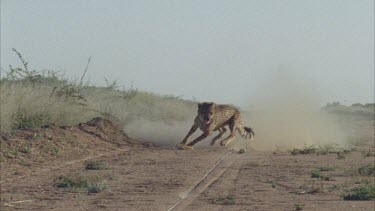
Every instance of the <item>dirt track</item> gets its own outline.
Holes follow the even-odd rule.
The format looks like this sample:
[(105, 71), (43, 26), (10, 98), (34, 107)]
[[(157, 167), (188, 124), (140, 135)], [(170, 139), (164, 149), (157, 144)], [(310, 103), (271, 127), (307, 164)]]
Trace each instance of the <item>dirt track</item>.
[[(374, 206), (374, 201), (343, 201), (341, 194), (352, 187), (351, 183), (353, 178), (350, 172), (362, 165), (372, 163), (373, 157), (363, 158), (360, 151), (354, 151), (348, 154), (345, 159), (337, 159), (337, 154), (317, 155), (301, 155), (293, 156), (286, 152), (265, 152), (249, 151), (243, 154), (235, 152), (226, 157), (186, 198), (186, 192), (197, 183), (218, 160), (228, 153), (228, 148), (220, 147), (212, 147), (185, 151), (177, 150), (171, 147), (158, 147), (131, 142), (115, 147), (111, 145), (104, 145), (108, 150), (93, 151), (89, 153), (65, 158), (56, 162), (51, 161), (49, 165), (37, 165), (33, 163), (27, 166), (8, 164), (4, 166), (7, 172), (2, 171), (1, 186), (1, 210), (134, 210), (169, 210), (181, 197), (185, 197), (173, 210), (293, 210), (296, 203), (304, 204), (304, 210), (372, 210)], [(54, 186), (57, 177), (69, 174), (77, 174), (105, 179), (108, 189), (95, 194), (88, 194), (87, 191), (64, 188), (58, 188)], [(315, 168), (323, 166), (335, 167), (333, 171), (326, 173), (333, 177), (332, 181), (320, 181), (310, 177), (310, 172)], [(107, 165), (105, 170), (85, 170), (83, 164), (89, 160), (101, 160)], [(320, 192), (313, 193), (308, 191), (318, 186), (323, 188)], [(224, 199), (230, 195), (230, 200)]]
[[(186, 151), (176, 151), (172, 149), (140, 149), (130, 152), (110, 153), (99, 158), (105, 161), (111, 170), (116, 178), (109, 182), (109, 190), (104, 192), (91, 195), (83, 193), (76, 193), (66, 190), (53, 187), (53, 180), (57, 177), (66, 173), (83, 171), (83, 161), (79, 161), (64, 167), (7, 182), (2, 185), (2, 210), (20, 209), (31, 210), (45, 210), (50, 209), (63, 210), (98, 209), (121, 210), (166, 210), (174, 204), (184, 192), (196, 183), (205, 173), (227, 150), (223, 149), (217, 149)], [(372, 202), (342, 201), (341, 197), (336, 192), (330, 192), (315, 194), (298, 194), (303, 192), (299, 187), (304, 184), (313, 185), (309, 176), (310, 169), (326, 159), (324, 155), (314, 158), (304, 156), (274, 155), (270, 153), (251, 152), (244, 154), (233, 154), (219, 164), (199, 186), (184, 200), (174, 210), (292, 210), (295, 203), (304, 203), (306, 210), (314, 210), (331, 209), (335, 207), (340, 210), (371, 210)], [(227, 195), (233, 195), (235, 199), (235, 205), (224, 205), (214, 201), (220, 196)], [(326, 187), (333, 186), (334, 182), (327, 181)], [(332, 155), (328, 155), (328, 158), (337, 159)], [(18, 201), (26, 201), (22, 203), (14, 203)]]

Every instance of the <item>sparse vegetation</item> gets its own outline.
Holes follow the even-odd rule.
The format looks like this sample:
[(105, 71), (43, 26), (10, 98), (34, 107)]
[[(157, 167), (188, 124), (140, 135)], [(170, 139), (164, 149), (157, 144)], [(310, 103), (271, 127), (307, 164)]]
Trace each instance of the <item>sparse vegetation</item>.
[(316, 152), (318, 148), (314, 145), (307, 146), (305, 145), (304, 147), (300, 149), (296, 148), (294, 148), (291, 150), (288, 151), (293, 155), (304, 154), (312, 154), (316, 153)]
[(276, 188), (276, 184), (277, 184), (275, 180), (274, 179), (271, 183), (271, 187), (274, 188)]
[(295, 210), (298, 211), (303, 210), (304, 206), (304, 204), (299, 203), (295, 203), (294, 206)]
[(34, 132), (33, 137), (32, 135), (31, 140), (36, 141), (40, 139), (42, 137), (36, 132)]
[(41, 146), (44, 148), (39, 148), (42, 150), (40, 151), (46, 154), (55, 156), (59, 154), (60, 153), (60, 149), (55, 145), (53, 144), (46, 144)]
[(242, 154), (246, 152), (246, 150), (245, 149), (241, 149), (237, 152), (240, 154)]
[(81, 176), (59, 176), (55, 181), (55, 187), (60, 188), (70, 188), (74, 189), (75, 188), (85, 188), (88, 186), (88, 182), (87, 179), (86, 179)]
[(19, 108), (15, 113), (11, 116), (12, 128), (11, 128), (13, 131), (18, 130), (33, 129), (38, 128), (49, 123), (50, 117), (48, 113), (40, 112), (35, 112), (31, 113), (26, 111)]
[(98, 193), (108, 188), (108, 184), (104, 181), (100, 181), (102, 177), (98, 176), (98, 175), (92, 178), (78, 174), (72, 174), (70, 175), (59, 176), (55, 181), (55, 182), (54, 186), (58, 188), (67, 188), (72, 190), (81, 189), (86, 189), (88, 193)]
[(322, 173), (318, 170), (316, 169), (311, 172), (311, 176), (312, 178), (316, 178), (320, 179), (324, 181), (329, 181), (333, 179), (329, 176), (321, 174)]
[(25, 145), (21, 147), (20, 151), (23, 153), (30, 153), (31, 151), (31, 149), (29, 145)]
[(327, 181), (332, 181), (333, 180), (331, 176), (323, 175), (319, 178), (322, 180)]
[(90, 162), (86, 162), (85, 167), (86, 170), (102, 170), (107, 169), (106, 165), (105, 165), (104, 161), (88, 161)]
[(317, 152), (316, 153), (320, 155), (325, 155), (331, 153), (335, 153), (336, 151), (335, 147), (332, 145), (324, 145), (322, 146), (318, 146)]
[(322, 166), (323, 167), (318, 167), (317, 170), (320, 171), (333, 171), (336, 169), (334, 167)]
[(366, 184), (368, 185), (363, 185), (359, 187), (354, 188), (352, 191), (348, 193), (343, 195), (343, 199), (346, 200), (371, 200), (375, 199), (375, 185), (373, 184)]
[(88, 183), (87, 187), (88, 193), (97, 193), (101, 192), (109, 187), (107, 185), (105, 182), (97, 182), (95, 183)]
[(314, 178), (320, 178), (321, 176), (320, 172), (317, 170), (313, 170), (311, 173), (311, 177)]
[(335, 153), (337, 154), (337, 159), (345, 159), (345, 153), (343, 151), (339, 151)]
[(168, 96), (163, 96), (147, 92), (140, 91), (132, 87), (134, 83), (127, 89), (116, 81), (111, 83), (108, 82), (107, 87), (100, 87), (90, 86), (89, 83), (84, 81), (90, 59), (83, 73), (79, 80), (69, 80), (65, 78), (57, 72), (51, 70), (43, 71), (29, 70), (28, 63), (18, 51), (14, 49), (21, 62), (21, 67), (15, 68), (11, 66), (9, 71), (0, 79), (1, 114), (1, 128), (2, 132), (8, 132), (12, 130), (34, 129), (47, 124), (53, 123), (57, 125), (72, 125), (87, 121), (95, 117), (99, 116), (111, 118), (122, 126), (130, 123), (135, 120), (159, 121), (170, 124), (174, 121), (181, 121), (185, 120), (195, 113), (196, 107), (194, 102), (180, 99), (180, 97)]
[(322, 181), (319, 182), (319, 184), (316, 184), (316, 180), (315, 182), (314, 180), (311, 186), (308, 190), (307, 193), (313, 194), (320, 193), (324, 192), (324, 186)]
[(214, 200), (214, 203), (218, 204), (227, 205), (235, 205), (236, 203), (235, 199), (233, 195), (226, 195), (228, 196), (223, 196), (225, 197), (221, 196), (219, 197)]
[(60, 151), (60, 149), (55, 146), (52, 146), (51, 149), (51, 151), (50, 151), (52, 155), (58, 155)]
[(364, 105), (357, 103), (350, 106), (341, 105), (341, 104), (337, 102), (332, 104), (328, 103), (323, 109), (329, 112), (330, 113), (347, 118), (360, 118), (370, 120), (374, 120), (374, 112), (375, 104), (373, 103), (368, 103)]
[(363, 149), (362, 154), (364, 158), (369, 157), (375, 157), (375, 152), (372, 152), (372, 150), (364, 150)]
[(358, 171), (359, 175), (364, 176), (375, 176), (375, 165), (366, 165), (364, 166), (363, 166), (359, 168), (358, 167)]
[(300, 148), (294, 148), (288, 151), (293, 155), (297, 155), (301, 154), (302, 155), (313, 154), (320, 155), (324, 155), (332, 153), (336, 153), (337, 151), (333, 145), (304, 145), (304, 147)]
[(23, 57), (22, 55), (17, 49), (13, 48), (12, 50), (17, 56), (22, 64), (22, 66), (20, 67), (16, 67), (16, 68), (10, 65), (9, 70), (6, 74), (1, 80), (1, 82), (8, 81), (33, 82), (31, 83), (48, 82), (53, 82), (58, 81), (59, 76), (57, 72), (49, 70), (44, 70), (40, 71), (36, 70), (29, 70), (28, 64), (29, 64)]

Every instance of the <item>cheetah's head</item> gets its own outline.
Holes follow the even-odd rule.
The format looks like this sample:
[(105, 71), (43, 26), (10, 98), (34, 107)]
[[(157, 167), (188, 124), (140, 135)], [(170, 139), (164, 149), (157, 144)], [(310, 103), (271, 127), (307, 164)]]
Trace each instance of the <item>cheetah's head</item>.
[(210, 124), (215, 112), (216, 106), (215, 108), (215, 103), (211, 103), (205, 102), (203, 103), (199, 103), (198, 106), (198, 116), (201, 122), (205, 123), (206, 124)]

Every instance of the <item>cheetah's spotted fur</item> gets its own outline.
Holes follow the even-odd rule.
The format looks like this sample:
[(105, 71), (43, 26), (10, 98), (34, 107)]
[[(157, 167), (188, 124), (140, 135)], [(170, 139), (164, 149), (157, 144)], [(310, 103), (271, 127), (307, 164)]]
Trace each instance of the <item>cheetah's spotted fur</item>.
[[(219, 134), (212, 139), (211, 145), (214, 145), (217, 139), (221, 138), (226, 131), (225, 126), (228, 126), (231, 132), (229, 136), (220, 141), (220, 145), (224, 146), (230, 143), (235, 137), (237, 131), (245, 138), (254, 136), (253, 130), (249, 127), (244, 127), (242, 124), (241, 118), (239, 110), (229, 105), (220, 105), (213, 103), (198, 103), (198, 114), (194, 121), (194, 123), (190, 130), (186, 136), (179, 145), (181, 149), (182, 148), (190, 148), (200, 141), (211, 135), (215, 131), (219, 131)], [(198, 129), (196, 128), (200, 128), (203, 132), (203, 134), (195, 139), (195, 140), (187, 144), (188, 138)]]

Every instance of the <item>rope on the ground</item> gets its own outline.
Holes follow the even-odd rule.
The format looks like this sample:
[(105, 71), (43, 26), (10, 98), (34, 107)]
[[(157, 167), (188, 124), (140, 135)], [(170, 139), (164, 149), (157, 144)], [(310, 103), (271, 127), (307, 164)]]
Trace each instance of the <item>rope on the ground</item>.
[(185, 196), (180, 197), (180, 199), (172, 206), (167, 210), (170, 211), (174, 209), (182, 200), (186, 199), (191, 192), (200, 184), (201, 184), (202, 181), (215, 169), (218, 164), (235, 151), (235, 150), (232, 149), (232, 150), (221, 157), (210, 169), (206, 174), (195, 183), (191, 188), (187, 190), (186, 194), (183, 195)]

